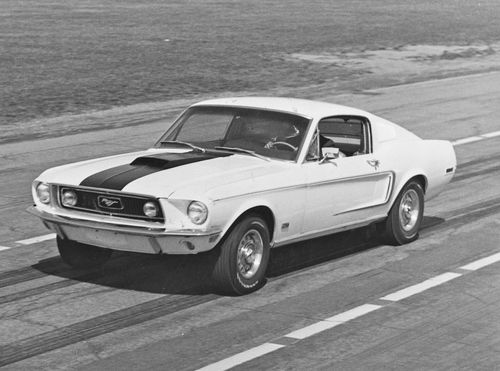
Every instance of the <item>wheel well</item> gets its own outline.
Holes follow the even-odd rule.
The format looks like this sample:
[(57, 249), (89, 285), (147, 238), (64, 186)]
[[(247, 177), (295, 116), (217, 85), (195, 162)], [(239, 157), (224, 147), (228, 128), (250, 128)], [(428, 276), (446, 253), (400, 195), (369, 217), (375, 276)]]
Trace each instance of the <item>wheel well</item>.
[(408, 180), (407, 184), (411, 181), (416, 181), (421, 185), (424, 192), (424, 194), (425, 194), (427, 186), (427, 180), (425, 176), (423, 175), (417, 175)]
[[(427, 186), (427, 178), (423, 175), (419, 174), (421, 175), (418, 175), (414, 176), (407, 181), (400, 189), (398, 195), (406, 185), (412, 181), (415, 181), (419, 183), (422, 187), (424, 194), (425, 194)], [(397, 198), (397, 195), (391, 206), (391, 208), (394, 207), (394, 204)]]
[(236, 219), (232, 225), (230, 229), (235, 225), (242, 219), (248, 215), (251, 214), (257, 215), (263, 218), (267, 225), (269, 229), (269, 235), (272, 241), (274, 233), (275, 224), (275, 220), (273, 212), (268, 207), (264, 206), (258, 206), (247, 210)]

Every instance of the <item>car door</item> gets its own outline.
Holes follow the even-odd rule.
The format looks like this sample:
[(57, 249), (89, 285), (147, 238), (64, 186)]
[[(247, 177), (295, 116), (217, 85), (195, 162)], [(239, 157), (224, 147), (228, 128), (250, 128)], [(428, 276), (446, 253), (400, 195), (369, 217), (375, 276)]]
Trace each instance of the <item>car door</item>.
[(388, 201), (394, 179), (393, 172), (387, 170), (372, 151), (370, 128), (369, 122), (366, 118), (350, 116), (337, 116), (321, 120), (318, 125), (318, 139), (312, 145), (318, 145), (321, 154), (321, 150), (320, 144), (325, 145), (326, 140), (330, 141), (330, 147), (339, 151), (339, 157), (333, 159), (325, 160), (321, 155), (311, 158), (303, 164), (307, 178), (306, 205), (304, 224), (304, 233), (312, 233), (327, 230), (358, 223), (378, 217), (380, 212), (377, 206), (383, 205)]

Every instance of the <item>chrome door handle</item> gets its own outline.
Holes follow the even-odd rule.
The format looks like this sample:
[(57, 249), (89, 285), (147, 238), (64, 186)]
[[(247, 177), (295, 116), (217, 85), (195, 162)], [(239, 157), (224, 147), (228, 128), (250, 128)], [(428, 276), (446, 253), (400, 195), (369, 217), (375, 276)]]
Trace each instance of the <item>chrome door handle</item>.
[(380, 161), (378, 160), (367, 160), (367, 162), (370, 166), (374, 167), (374, 170), (378, 170), (378, 168), (380, 165)]

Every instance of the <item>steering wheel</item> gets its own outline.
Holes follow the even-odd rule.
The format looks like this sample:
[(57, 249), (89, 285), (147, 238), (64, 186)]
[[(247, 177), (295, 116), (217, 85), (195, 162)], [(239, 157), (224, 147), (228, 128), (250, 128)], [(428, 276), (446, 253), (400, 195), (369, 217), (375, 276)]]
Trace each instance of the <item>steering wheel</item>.
[(298, 149), (299, 148), (292, 145), (289, 143), (283, 141), (279, 141), (273, 142), (274, 141), (269, 141), (265, 146), (265, 148), (275, 148), (281, 146), (285, 149), (291, 151), (296, 152)]

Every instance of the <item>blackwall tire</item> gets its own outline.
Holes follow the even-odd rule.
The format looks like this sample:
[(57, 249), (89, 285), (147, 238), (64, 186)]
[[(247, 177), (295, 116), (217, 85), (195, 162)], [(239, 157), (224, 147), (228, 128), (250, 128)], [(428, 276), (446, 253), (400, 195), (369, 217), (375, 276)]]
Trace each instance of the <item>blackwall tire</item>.
[(58, 236), (57, 239), (57, 244), (60, 256), (65, 263), (72, 267), (85, 269), (92, 268), (96, 268), (102, 266), (107, 261), (108, 261), (112, 254), (112, 250), (85, 244), (70, 240), (63, 239)]
[(270, 239), (268, 226), (264, 220), (258, 216), (254, 215), (250, 215), (245, 217), (230, 230), (229, 234), (221, 243), (217, 248), (217, 255), (212, 273), (212, 279), (217, 291), (225, 294), (236, 295), (243, 295), (254, 291), (261, 287), (265, 282), (265, 275), (269, 259), (270, 247)]
[(413, 241), (417, 239), (424, 212), (424, 192), (420, 183), (416, 181), (411, 181), (405, 185), (396, 199), (389, 213), (385, 227), (385, 239), (387, 243), (394, 245), (402, 245)]

